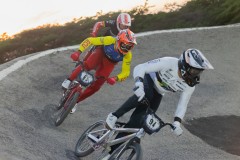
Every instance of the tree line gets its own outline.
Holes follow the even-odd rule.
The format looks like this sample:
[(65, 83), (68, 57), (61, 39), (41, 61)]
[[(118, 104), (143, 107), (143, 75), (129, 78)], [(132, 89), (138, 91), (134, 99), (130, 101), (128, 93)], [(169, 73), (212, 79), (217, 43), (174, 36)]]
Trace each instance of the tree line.
[[(132, 26), (131, 28), (135, 33), (147, 31), (180, 28), (211, 26), (232, 24), (240, 22), (240, 1), (232, 0), (192, 0), (181, 6), (180, 6), (175, 3), (164, 5), (168, 12), (159, 11), (158, 13), (148, 13), (152, 6), (149, 7), (148, 0), (146, 0), (144, 5), (136, 7), (129, 11), (128, 12), (133, 19)], [(76, 18), (69, 22), (63, 25), (55, 24), (54, 25), (50, 24), (43, 25), (33, 29), (22, 31), (22, 32), (11, 37), (4, 33), (0, 38), (0, 64), (11, 60), (17, 57), (48, 49), (78, 44), (83, 40), (90, 35), (91, 30), (94, 24), (98, 21), (102, 21), (116, 18), (121, 11), (111, 12), (105, 14), (98, 12), (95, 16), (89, 17), (82, 17)], [(104, 29), (100, 31), (100, 35), (106, 31)]]

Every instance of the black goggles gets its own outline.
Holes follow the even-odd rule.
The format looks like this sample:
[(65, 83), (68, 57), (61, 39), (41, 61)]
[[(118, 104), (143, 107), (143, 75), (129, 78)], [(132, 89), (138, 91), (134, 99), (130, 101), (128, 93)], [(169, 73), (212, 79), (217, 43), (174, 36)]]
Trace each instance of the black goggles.
[(121, 43), (120, 46), (122, 50), (127, 51), (131, 50), (133, 47), (133, 45), (125, 44), (126, 43)]
[(122, 31), (124, 29), (128, 29), (130, 27), (122, 24), (119, 24), (119, 25)]
[(194, 77), (199, 76), (200, 76), (200, 75), (203, 71), (203, 69), (199, 69), (190, 67), (187, 72), (188, 72), (188, 74)]

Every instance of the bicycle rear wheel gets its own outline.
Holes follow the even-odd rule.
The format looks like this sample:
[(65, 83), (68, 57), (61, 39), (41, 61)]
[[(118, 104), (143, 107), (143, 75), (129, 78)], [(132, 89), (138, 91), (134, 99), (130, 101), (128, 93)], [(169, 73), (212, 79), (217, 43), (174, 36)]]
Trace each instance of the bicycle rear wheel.
[(78, 99), (80, 94), (77, 92), (71, 95), (70, 96), (66, 101), (64, 105), (66, 105), (66, 107), (63, 107), (60, 112), (60, 113), (57, 117), (55, 123), (56, 126), (58, 126), (63, 123), (63, 122), (70, 112), (77, 102)]
[(111, 155), (109, 159), (110, 160), (142, 160), (142, 150), (140, 144), (135, 142), (133, 142), (127, 146), (123, 145), (119, 146)]
[[(79, 157), (84, 157), (92, 153), (94, 150), (90, 144), (90, 143), (87, 138), (87, 134), (90, 132), (95, 131), (102, 129), (106, 128), (105, 127), (105, 122), (103, 121), (99, 121), (93, 124), (86, 130), (85, 131), (78, 140), (78, 141), (75, 147), (75, 155)], [(102, 134), (104, 134), (103, 132)]]

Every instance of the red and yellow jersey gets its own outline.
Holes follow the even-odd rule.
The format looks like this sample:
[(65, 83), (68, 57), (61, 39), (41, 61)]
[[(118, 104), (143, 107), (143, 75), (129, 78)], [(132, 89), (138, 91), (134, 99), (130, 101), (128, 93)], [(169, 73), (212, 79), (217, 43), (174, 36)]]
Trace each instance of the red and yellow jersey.
[[(89, 47), (92, 45), (99, 46), (99, 45), (103, 45), (104, 47), (104, 49), (109, 49), (113, 48), (114, 45), (117, 39), (111, 36), (107, 36), (105, 37), (90, 37), (84, 40), (80, 45), (79, 49), (82, 53), (83, 52)], [(123, 55), (122, 62), (122, 72), (117, 75), (118, 81), (124, 81), (130, 74), (130, 67), (132, 58), (132, 54), (130, 50), (127, 54)], [(114, 60), (118, 60), (115, 62), (121, 61), (121, 58), (116, 58), (117, 54), (116, 56), (117, 51), (114, 49), (113, 49), (110, 51), (108, 50), (107, 56), (115, 56), (113, 57), (109, 57), (107, 58), (111, 58)], [(122, 55), (119, 54), (118, 56), (122, 56)], [(112, 52), (112, 54), (110, 53), (108, 52)], [(106, 47), (107, 46), (109, 47)]]

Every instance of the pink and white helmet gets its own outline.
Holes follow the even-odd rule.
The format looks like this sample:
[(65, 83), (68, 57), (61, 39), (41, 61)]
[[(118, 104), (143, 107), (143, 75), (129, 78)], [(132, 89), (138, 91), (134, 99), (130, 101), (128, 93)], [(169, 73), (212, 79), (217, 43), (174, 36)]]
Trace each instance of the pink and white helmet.
[(122, 13), (118, 15), (116, 23), (117, 23), (117, 28), (119, 31), (124, 29), (128, 29), (131, 25), (131, 18), (129, 14), (127, 13)]

